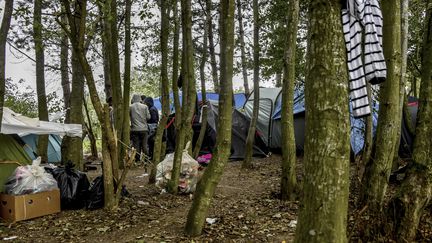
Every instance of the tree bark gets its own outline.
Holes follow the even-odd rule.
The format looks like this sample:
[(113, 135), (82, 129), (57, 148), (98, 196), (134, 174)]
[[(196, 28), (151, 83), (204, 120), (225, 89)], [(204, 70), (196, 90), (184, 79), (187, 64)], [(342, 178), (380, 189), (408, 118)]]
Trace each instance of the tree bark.
[(193, 157), (196, 158), (198, 157), (206, 133), (207, 125), (207, 115), (208, 111), (206, 95), (205, 70), (205, 66), (207, 61), (208, 53), (207, 54), (208, 48), (208, 43), (207, 36), (209, 25), (209, 21), (211, 16), (211, 12), (206, 12), (206, 17), (204, 27), (203, 44), (201, 50), (202, 50), (200, 68), (201, 91), (202, 100), (201, 117), (201, 126), (199, 136), (196, 142), (195, 147), (193, 151)]
[(255, 138), (256, 126), (258, 118), (260, 97), (259, 82), (260, 60), (260, 50), (259, 41), (260, 21), (258, 0), (253, 0), (253, 8), (254, 30), (254, 45), (253, 49), (254, 53), (253, 52), (254, 64), (254, 72), (253, 79), (254, 77), (253, 106), (253, 111), (251, 120), (246, 141), (245, 156), (242, 165), (243, 168), (252, 168), (253, 145)]
[(387, 71), (387, 79), (382, 85), (380, 91), (380, 105), (375, 148), (370, 160), (366, 166), (366, 170), (363, 179), (362, 198), (362, 202), (369, 205), (369, 209), (373, 212), (380, 212), (383, 206), (385, 193), (386, 193), (394, 155), (397, 151), (396, 147), (398, 130), (400, 126), (401, 117), (400, 100), (401, 53), (400, 8), (400, 1), (382, 0), (382, 6), (384, 23), (383, 30), (383, 40), (384, 56), (386, 57)]
[(302, 204), (298, 220), (295, 242), (347, 242), (346, 231), (349, 179), (349, 157), (350, 150), (349, 134), (348, 87), (344, 40), (341, 25), (341, 5), (339, 0), (315, 0), (310, 2), (309, 8), (308, 55), (307, 72), (305, 88), (306, 102), (306, 131), (304, 165), (305, 173)]
[(296, 180), (296, 148), (294, 130), (293, 105), (295, 84), (296, 47), (298, 19), (299, 17), (299, 0), (290, 0), (288, 3), (288, 10), (287, 15), (289, 16), (286, 30), (286, 34), (284, 60), (284, 65), (283, 69), (284, 73), (283, 77), (282, 102), (282, 116), (281, 120), (282, 140), (282, 165), (281, 188), (281, 200), (294, 200), (295, 196)]
[(169, 97), (169, 91), (168, 68), (168, 40), (169, 36), (170, 28), (169, 18), (170, 6), (168, 1), (161, 1), (161, 31), (160, 35), (161, 55), (162, 59), (161, 66), (161, 82), (162, 104), (162, 117), (159, 123), (156, 133), (154, 149), (153, 156), (153, 166), (156, 167), (161, 160), (162, 143), (162, 139), (166, 124), (168, 120), (170, 108)]
[(89, 114), (87, 103), (85, 99), (84, 98), (83, 102), (86, 115), (88, 123), (86, 126), (87, 128), (88, 137), (90, 141), (91, 153), (93, 157), (98, 158), (98, 154), (97, 147), (96, 138), (93, 131), (92, 122), (91, 118)]
[[(70, 115), (70, 105), (71, 89), (69, 75), (69, 44), (68, 37), (66, 32), (63, 32), (61, 38), (60, 62), (61, 82), (63, 92), (64, 106), (66, 113), (65, 123), (70, 123), (69, 117)], [(63, 15), (61, 19), (62, 23), (65, 25), (67, 24), (67, 20), (65, 16)]]
[(217, 185), (221, 177), (226, 163), (230, 154), (231, 140), (232, 106), (232, 87), (233, 65), (234, 41), (234, 18), (235, 0), (221, 0), (220, 10), (221, 63), (220, 92), (219, 107), (218, 130), (216, 142), (216, 149), (212, 159), (202, 178), (198, 183), (192, 204), (188, 214), (185, 230), (186, 234), (193, 236), (201, 235), (202, 231), (209, 206)]
[(125, 57), (124, 66), (123, 94), (122, 112), (123, 122), (122, 128), (121, 133), (122, 131), (121, 139), (122, 143), (119, 143), (120, 151), (119, 158), (120, 164), (123, 169), (126, 169), (122, 162), (126, 155), (127, 151), (127, 147), (130, 143), (130, 119), (129, 106), (130, 102), (131, 64), (131, 14), (132, 0), (126, 0), (125, 3), (125, 48), (124, 59)]
[(0, 131), (1, 129), (1, 123), (3, 115), (3, 111), (5, 91), (5, 82), (6, 76), (5, 78), (6, 62), (6, 45), (8, 32), (10, 27), (11, 19), (13, 11), (13, 0), (6, 0), (5, 5), (3, 11), (3, 16), (0, 28)]
[(191, 0), (182, 0), (181, 2), (183, 42), (182, 71), (182, 109), (180, 129), (176, 135), (176, 145), (172, 173), (172, 177), (168, 184), (168, 189), (171, 193), (176, 194), (178, 190), (178, 182), (180, 174), (182, 153), (185, 145), (187, 142), (192, 140), (192, 120), (195, 109), (196, 95), (194, 72), (194, 55), (192, 33), (192, 21)]
[(248, 82), (247, 61), (245, 48), (244, 33), (243, 20), (242, 9), (242, 5), (241, 0), (237, 0), (237, 8), (238, 14), (237, 12), (238, 17), (239, 31), (239, 38), (240, 44), (241, 58), (242, 70), (244, 87), (245, 93), (247, 97), (250, 93), (249, 82)]
[[(36, 73), (36, 85), (38, 101), (38, 116), (40, 120), (44, 121), (48, 121), (48, 114), (47, 101), (45, 87), (44, 64), (45, 66), (44, 55), (44, 47), (42, 33), (42, 0), (34, 0), (34, 10), (33, 35), (35, 47)], [(42, 157), (42, 161), (47, 161), (48, 135), (38, 135), (38, 144), (37, 149), (38, 155)]]
[(432, 1), (428, 0), (424, 31), (422, 66), (422, 79), (420, 92), (418, 116), (417, 115), (416, 136), (414, 141), (413, 160), (412, 165), (396, 196), (390, 204), (390, 218), (396, 218), (395, 225), (398, 239), (402, 242), (411, 242), (415, 241), (418, 225), (425, 208), (431, 203), (432, 197), (432, 140), (430, 139), (432, 135)]
[[(216, 58), (215, 47), (214, 39), (213, 26), (213, 19), (211, 13), (208, 26), (208, 37), (209, 45), (210, 61), (212, 73), (212, 77), (214, 88), (214, 92), (219, 92), (219, 91), (218, 70)], [(206, 0), (206, 9), (207, 13), (212, 11), (212, 0)]]
[[(364, 145), (361, 160), (359, 163), (357, 171), (358, 178), (360, 182), (364, 175), (366, 162), (370, 160), (371, 158), (372, 149), (373, 145), (373, 115), (371, 115), (364, 118), (365, 128), (364, 141)], [(368, 96), (369, 104), (372, 104), (372, 91), (371, 86), (368, 82), (367, 84)]]

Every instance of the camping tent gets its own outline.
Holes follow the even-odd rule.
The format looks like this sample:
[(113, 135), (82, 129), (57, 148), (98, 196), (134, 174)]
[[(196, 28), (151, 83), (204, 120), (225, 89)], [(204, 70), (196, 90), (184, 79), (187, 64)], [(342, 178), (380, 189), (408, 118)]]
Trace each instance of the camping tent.
[[(60, 136), (58, 135), (54, 135), (50, 134), (49, 137), (47, 154), (49, 163), (56, 163), (61, 161), (61, 144), (62, 140)], [(26, 146), (25, 149), (29, 156), (32, 160), (36, 158), (36, 154), (38, 141), (38, 136), (33, 134), (29, 134), (20, 138), (25, 142)]]
[(10, 176), (17, 166), (30, 164), (31, 160), (28, 155), (24, 150), (23, 143), (19, 144), (20, 138), (15, 135), (10, 135), (0, 134), (0, 142), (1, 146), (0, 153), (0, 191), (3, 191), (3, 186), (9, 176)]

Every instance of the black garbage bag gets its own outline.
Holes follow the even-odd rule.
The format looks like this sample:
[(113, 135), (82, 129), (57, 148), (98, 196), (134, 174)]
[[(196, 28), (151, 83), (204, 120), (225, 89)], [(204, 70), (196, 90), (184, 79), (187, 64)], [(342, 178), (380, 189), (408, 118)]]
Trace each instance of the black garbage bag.
[(60, 190), (61, 204), (61, 209), (80, 209), (85, 207), (88, 196), (89, 181), (85, 173), (83, 173), (73, 168), (74, 166), (73, 164), (68, 162), (64, 168), (59, 167), (52, 170), (51, 172), (53, 176), (56, 180), (58, 184)]
[(90, 210), (101, 209), (104, 205), (104, 193), (103, 176), (99, 176), (95, 178), (91, 184), (89, 191), (89, 196), (86, 204), (86, 208)]

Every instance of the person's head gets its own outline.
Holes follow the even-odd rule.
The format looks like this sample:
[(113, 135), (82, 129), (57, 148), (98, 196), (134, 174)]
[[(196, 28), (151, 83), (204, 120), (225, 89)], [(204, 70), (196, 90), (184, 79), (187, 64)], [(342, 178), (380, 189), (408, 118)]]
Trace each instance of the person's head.
[(112, 106), (113, 104), (112, 97), (108, 97), (106, 101), (109, 106)]
[(152, 97), (147, 97), (144, 101), (145, 104), (150, 108), (154, 106), (154, 102)]
[(141, 95), (141, 102), (144, 103), (144, 102), (147, 97), (145, 95)]
[(131, 101), (132, 105), (133, 103), (142, 102), (141, 96), (138, 94), (134, 94), (132, 97)]

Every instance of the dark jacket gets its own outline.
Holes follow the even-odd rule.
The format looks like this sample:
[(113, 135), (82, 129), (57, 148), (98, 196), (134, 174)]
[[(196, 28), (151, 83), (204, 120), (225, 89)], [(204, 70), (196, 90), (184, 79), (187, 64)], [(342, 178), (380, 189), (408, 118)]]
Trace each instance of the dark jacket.
[(146, 122), (151, 123), (158, 123), (159, 121), (159, 114), (157, 109), (154, 105), (154, 102), (152, 97), (146, 97), (144, 103), (148, 106), (150, 114), (150, 119)]

